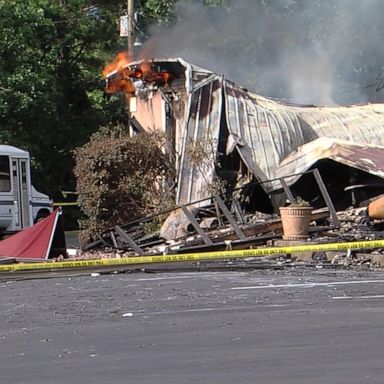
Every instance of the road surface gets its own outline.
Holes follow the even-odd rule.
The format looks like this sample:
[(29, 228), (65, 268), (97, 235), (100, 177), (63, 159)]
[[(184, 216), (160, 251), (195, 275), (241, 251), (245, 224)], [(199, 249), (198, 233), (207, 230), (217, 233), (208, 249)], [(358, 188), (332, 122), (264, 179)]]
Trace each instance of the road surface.
[(132, 383), (137, 384), (228, 383), (299, 384), (342, 384), (384, 383), (384, 273), (297, 269), (288, 271), (179, 272), (154, 274), (136, 273), (18, 281), (1, 281), (0, 316), (0, 383), (9, 384), (75, 383), (104, 384)]

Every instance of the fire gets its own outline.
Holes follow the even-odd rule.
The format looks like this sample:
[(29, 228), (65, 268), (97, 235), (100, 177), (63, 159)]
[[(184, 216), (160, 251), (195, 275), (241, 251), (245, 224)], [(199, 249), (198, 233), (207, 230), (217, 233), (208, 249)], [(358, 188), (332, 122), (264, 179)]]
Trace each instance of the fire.
[(135, 94), (136, 90), (134, 83), (140, 79), (145, 86), (152, 85), (164, 86), (168, 85), (172, 77), (171, 73), (157, 68), (155, 64), (147, 61), (145, 61), (140, 64), (128, 66), (131, 62), (125, 53), (123, 52), (118, 54), (113, 63), (107, 65), (103, 70), (103, 74), (107, 81), (106, 91), (109, 93), (115, 93), (122, 92), (127, 95), (131, 95)]
[(160, 71), (156, 69), (154, 65), (149, 62), (144, 62), (140, 64), (139, 68), (130, 75), (131, 78), (136, 78), (141, 79), (147, 83), (152, 84), (167, 85), (172, 77), (170, 73), (166, 71)]
[(123, 52), (119, 52), (121, 53), (118, 53), (114, 61), (113, 62), (106, 65), (103, 71), (103, 75), (106, 79), (112, 72), (117, 72), (121, 70), (125, 67), (132, 61), (129, 57), (127, 53)]

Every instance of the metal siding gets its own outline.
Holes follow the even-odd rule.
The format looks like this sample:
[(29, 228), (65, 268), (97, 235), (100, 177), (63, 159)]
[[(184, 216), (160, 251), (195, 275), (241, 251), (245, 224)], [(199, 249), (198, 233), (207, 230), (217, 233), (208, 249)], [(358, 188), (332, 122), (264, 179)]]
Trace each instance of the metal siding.
[[(215, 161), (217, 154), (217, 145), (219, 133), (222, 102), (220, 78), (217, 77), (215, 81), (212, 81), (191, 93), (191, 106), (189, 110), (189, 117), (185, 134), (186, 143), (183, 152), (183, 156), (178, 177), (178, 196), (177, 203), (184, 203), (198, 200), (211, 195), (208, 188), (213, 179), (215, 165)], [(199, 165), (194, 164), (189, 155), (188, 150), (188, 146), (195, 142), (201, 140), (205, 143), (211, 143), (204, 163)]]

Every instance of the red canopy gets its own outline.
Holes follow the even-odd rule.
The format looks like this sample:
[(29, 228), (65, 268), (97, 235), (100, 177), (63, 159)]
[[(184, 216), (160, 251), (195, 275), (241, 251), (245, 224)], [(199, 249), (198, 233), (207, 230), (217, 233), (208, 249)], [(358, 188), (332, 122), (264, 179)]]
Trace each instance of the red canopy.
[(53, 213), (41, 221), (30, 227), (9, 237), (4, 240), (0, 241), (0, 256), (3, 256), (26, 259), (46, 259), (58, 256), (60, 254), (66, 257), (66, 246), (64, 232), (61, 220), (61, 209), (56, 209)]

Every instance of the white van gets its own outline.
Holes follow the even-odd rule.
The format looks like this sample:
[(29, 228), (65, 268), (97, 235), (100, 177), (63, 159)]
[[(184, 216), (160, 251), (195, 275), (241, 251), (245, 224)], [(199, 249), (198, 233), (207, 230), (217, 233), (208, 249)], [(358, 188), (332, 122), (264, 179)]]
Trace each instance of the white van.
[(0, 145), (0, 233), (19, 231), (32, 225), (40, 219), (47, 216), (53, 211), (52, 202), (48, 196), (37, 191), (31, 184), (30, 165), (30, 157), (28, 152), (12, 146), (6, 145)]

